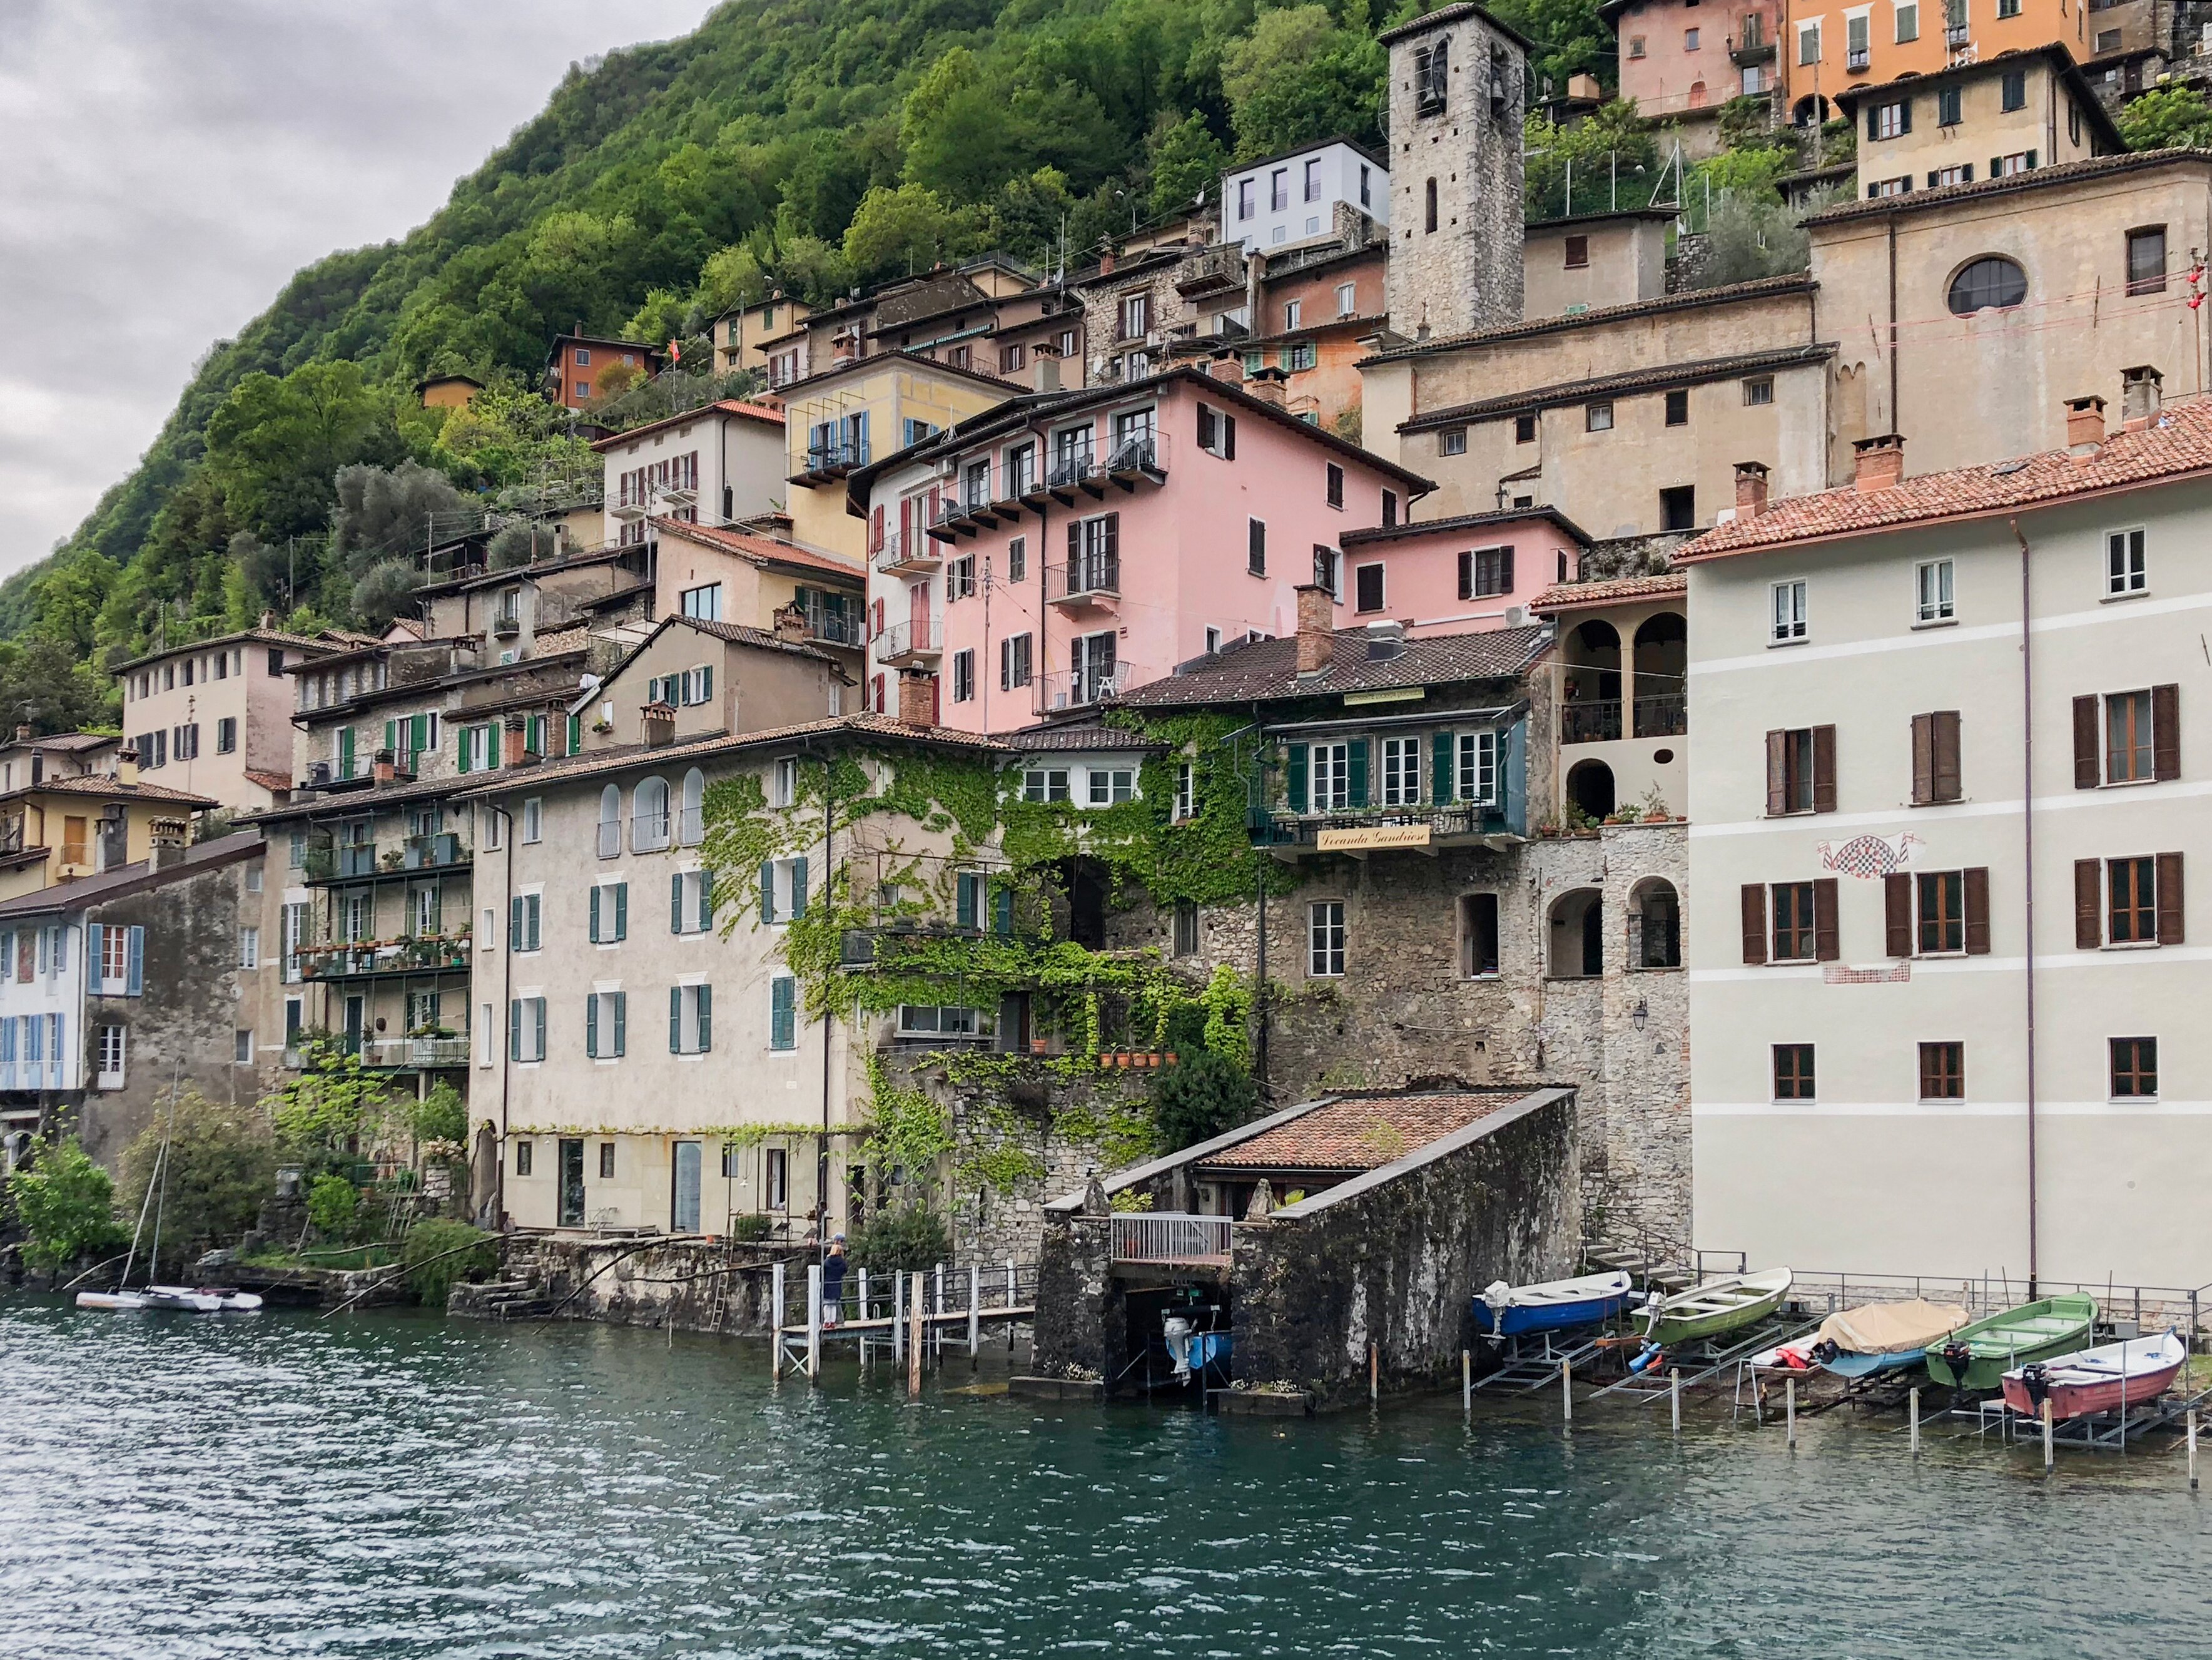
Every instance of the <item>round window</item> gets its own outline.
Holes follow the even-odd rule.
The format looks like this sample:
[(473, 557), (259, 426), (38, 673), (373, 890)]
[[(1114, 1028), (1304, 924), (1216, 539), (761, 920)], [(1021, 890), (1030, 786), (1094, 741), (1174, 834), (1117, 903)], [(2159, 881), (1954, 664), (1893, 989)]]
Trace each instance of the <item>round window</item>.
[(1653, 759), (1656, 764), (1664, 765), (1671, 763), (1674, 757), (1674, 751), (1670, 749), (1662, 748), (1655, 751)]
[(1985, 308), (2006, 309), (2023, 303), (2027, 292), (2026, 277), (2019, 265), (2006, 258), (1987, 257), (1969, 263), (1952, 279), (1948, 304), (1952, 313), (1965, 316)]

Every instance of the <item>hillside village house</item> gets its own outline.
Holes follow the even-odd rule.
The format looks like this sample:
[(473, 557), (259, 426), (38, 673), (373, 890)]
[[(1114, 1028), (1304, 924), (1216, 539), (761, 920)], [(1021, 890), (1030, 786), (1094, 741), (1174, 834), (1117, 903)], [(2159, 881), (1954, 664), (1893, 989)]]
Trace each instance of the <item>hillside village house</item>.
[(2075, 62), (2086, 61), (2105, 48), (2092, 46), (2090, 9), (2079, 0), (2011, 0), (1978, 7), (1965, 0), (1946, 0), (1928, 9), (1923, 22), (1919, 6), (1846, 7), (1824, 11), (1804, 3), (1790, 7), (1780, 65), (1784, 98), (1798, 124), (1826, 117), (1828, 106), (1851, 88), (1896, 81), (1906, 76), (1933, 76), (1961, 65), (2054, 44)]
[(645, 543), (557, 556), (526, 566), (479, 572), (416, 590), (430, 640), (482, 640), (481, 655), (497, 666), (585, 648), (594, 663), (619, 654), (613, 644), (625, 623), (642, 623), (654, 613), (653, 549)]
[(781, 411), (749, 402), (728, 399), (628, 429), (593, 443), (605, 465), (604, 499), (611, 538), (624, 545), (641, 544), (648, 538), (648, 519), (659, 515), (693, 523), (722, 524), (778, 509), (783, 502), (784, 418)]
[(559, 336), (552, 342), (544, 370), (544, 390), (552, 401), (572, 410), (580, 410), (606, 393), (601, 376), (610, 368), (619, 364), (636, 381), (657, 373), (663, 354), (659, 350), (632, 342), (601, 339), (576, 333)]
[(1528, 608), (1535, 596), (1577, 575), (1591, 539), (1555, 508), (1522, 508), (1346, 531), (1340, 535), (1344, 589), (1352, 622), (1393, 620), (1415, 636), (1521, 626), (1531, 620)]
[(1686, 579), (1677, 573), (1567, 584), (1553, 587), (1531, 600), (1530, 613), (1555, 622), (1559, 643), (1547, 670), (1558, 677), (1554, 695), (1559, 745), (1559, 795), (1549, 809), (1557, 820), (1565, 822), (1570, 803), (1589, 820), (1599, 821), (1625, 807), (1640, 814), (1654, 806), (1678, 817), (1688, 805), (1689, 758), (1686, 673), (1688, 633)]
[(2212, 759), (2203, 712), (2202, 614), (2212, 594), (2198, 551), (2212, 508), (2212, 406), (2141, 407), (2122, 431), (2109, 431), (2098, 399), (2074, 402), (2070, 448), (1993, 465), (1902, 478), (1895, 439), (1869, 442), (1856, 486), (1739, 515), (1684, 553), (1697, 626), (1690, 643), (1692, 877), (1708, 902), (1690, 918), (1698, 1245), (1826, 1271), (2191, 1286), (2203, 1277), (2204, 1239), (2198, 1176), (2209, 1152), (2202, 945), (2191, 944), (2186, 873), (2212, 856), (2200, 800)]
[(1336, 204), (1348, 204), (1386, 229), (1390, 222), (1390, 171), (1386, 159), (1346, 138), (1301, 146), (1225, 169), (1221, 179), (1223, 240), (1237, 243), (1245, 255), (1322, 235), (1329, 232)]
[(607, 677), (581, 691), (570, 708), (570, 720), (580, 739), (568, 755), (643, 744), (664, 725), (671, 742), (799, 724), (841, 713), (849, 680), (837, 655), (805, 642), (787, 612), (783, 634), (690, 616), (665, 617)]
[(199, 813), (218, 806), (213, 798), (143, 781), (129, 750), (120, 751), (114, 773), (54, 775), (33, 766), (31, 778), (0, 793), (0, 900), (46, 889), (145, 860), (150, 855), (157, 828), (174, 822), (189, 825)]
[(713, 319), (708, 330), (714, 348), (714, 368), (724, 373), (743, 369), (759, 374), (772, 391), (803, 376), (803, 325), (812, 309), (805, 301), (789, 297), (777, 290)]
[[(1769, 94), (1778, 82), (1778, 49), (1786, 33), (1783, 0), (1724, 0), (1711, 5), (1698, 0), (1605, 0), (1599, 15), (1616, 30), (1619, 45), (1619, 94), (1647, 119), (1672, 119), (1690, 160), (1701, 159), (1720, 148), (1715, 115), (1731, 98)], [(1840, 76), (1830, 82), (1832, 90), (1844, 83)]]
[(964, 731), (1006, 730), (1042, 714), (1091, 705), (1249, 633), (1286, 634), (1296, 625), (1296, 587), (1319, 576), (1342, 599), (1340, 538), (1347, 530), (1395, 522), (1428, 481), (1288, 414), (1274, 399), (1186, 367), (1123, 386), (1025, 396), (886, 461), (856, 471), (847, 482), (850, 510), (865, 523), (872, 561), (868, 708), (886, 712), (899, 670), (915, 666), (936, 677), (938, 721)]
[(263, 627), (154, 652), (117, 666), (115, 672), (122, 693), (124, 727), (148, 781), (210, 796), (223, 806), (249, 812), (270, 806), (293, 778), (293, 668), (364, 642), (364, 635), (295, 635)]
[(51, 777), (115, 776), (124, 739), (112, 733), (83, 733), (38, 735), (27, 725), (18, 725), (12, 739), (0, 743), (0, 792), (11, 791), (20, 784)]
[(653, 614), (656, 617), (683, 616), (775, 632), (778, 612), (795, 607), (801, 638), (836, 656), (856, 685), (860, 681), (865, 640), (866, 568), (861, 563), (804, 546), (762, 526), (710, 526), (658, 519), (653, 522), (655, 581)]
[(149, 1125), (174, 1084), (222, 1103), (252, 1099), (258, 1094), (252, 1012), (262, 967), (258, 936), (264, 849), (258, 831), (240, 830), (186, 848), (181, 819), (162, 825), (146, 860), (0, 903), (0, 1128), (55, 1134), (64, 1118), (93, 1158), (114, 1171), (128, 1143)]
[(1677, 209), (1663, 206), (1589, 210), (1526, 226), (1522, 243), (1523, 317), (1531, 320), (1575, 314), (1657, 299), (1668, 293), (1668, 235), (1679, 215)]

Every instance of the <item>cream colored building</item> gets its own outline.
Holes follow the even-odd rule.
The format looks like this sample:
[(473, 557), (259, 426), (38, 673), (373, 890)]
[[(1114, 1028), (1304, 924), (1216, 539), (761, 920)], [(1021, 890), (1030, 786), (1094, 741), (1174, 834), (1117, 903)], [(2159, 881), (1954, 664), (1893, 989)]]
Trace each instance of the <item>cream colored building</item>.
[(1567, 315), (1656, 299), (1667, 292), (1668, 234), (1677, 210), (1664, 206), (1595, 212), (1528, 225), (1524, 233), (1522, 252), (1523, 316), (1531, 319)]
[(655, 522), (655, 591), (653, 615), (727, 622), (772, 632), (777, 626), (777, 612), (796, 606), (801, 638), (836, 656), (858, 683), (865, 641), (866, 568), (859, 562), (800, 544), (763, 526), (708, 526), (662, 519)]
[(1689, 760), (1685, 673), (1687, 645), (1686, 579), (1677, 573), (1556, 586), (1534, 598), (1531, 614), (1552, 618), (1559, 633), (1555, 650), (1536, 672), (1552, 677), (1559, 749), (1553, 780), (1557, 797), (1539, 811), (1555, 823), (1566, 823), (1570, 802), (1589, 819), (1601, 821), (1617, 811), (1663, 811), (1676, 817), (1686, 812)]
[(709, 326), (716, 369), (725, 372), (742, 369), (761, 374), (771, 389), (778, 388), (803, 375), (803, 325), (811, 309), (805, 301), (791, 299), (779, 290), (716, 318)]
[(650, 538), (649, 519), (658, 514), (704, 524), (722, 524), (778, 510), (783, 506), (784, 417), (779, 409), (731, 398), (629, 429), (593, 445), (604, 461), (604, 511), (610, 539), (623, 546), (643, 544)]
[[(880, 788), (904, 756), (947, 745), (995, 751), (990, 740), (909, 727), (864, 714), (693, 741), (634, 742), (500, 779), (471, 798), (519, 828), (484, 873), (483, 891), (506, 896), (495, 970), (478, 975), (474, 1134), (481, 1186), (489, 1162), (504, 1213), (521, 1228), (616, 1227), (726, 1235), (738, 1217), (763, 1216), (778, 1237), (808, 1237), (824, 1207), (834, 1228), (852, 1219), (851, 1171), (868, 1102), (866, 1058), (876, 1044), (896, 1043), (899, 1023), (871, 1018), (857, 1034), (846, 1016), (814, 1013), (781, 954), (791, 921), (822, 902), (826, 873), (842, 866), (873, 874), (887, 858), (904, 870), (945, 863), (952, 838), (891, 812), (840, 818), (831, 849), (822, 847), (819, 780), (827, 758), (854, 762)], [(745, 870), (710, 868), (703, 801), (709, 791), (737, 782), (758, 791), (773, 819), (793, 826), (770, 861)]]
[(119, 666), (114, 672), (123, 695), (123, 723), (146, 781), (213, 798), (225, 806), (252, 812), (268, 806), (294, 780), (293, 682), (287, 677), (296, 668), (360, 642), (356, 638), (307, 637), (260, 628), (150, 654)]
[(1916, 73), (1875, 85), (1853, 85), (1836, 93), (1836, 107), (1858, 126), (1856, 197), (1880, 198), (1986, 179), (2125, 151), (2128, 146), (2064, 46), (2008, 51), (1931, 73)]
[(1899, 481), (1893, 444), (1867, 447), (1863, 485), (1744, 514), (1689, 547), (1691, 885), (1707, 900), (1689, 917), (1696, 1245), (1769, 1266), (1869, 1274), (2192, 1287), (2212, 1275), (2202, 1175), (2212, 1153), (2206, 926), (2184, 899), (2184, 870), (2212, 858), (2203, 803), (2212, 769), (2203, 640), (2212, 580), (2199, 551), (2212, 525), (2212, 406), (2196, 402), (2109, 435), (2094, 405), (2074, 410), (2074, 452)]

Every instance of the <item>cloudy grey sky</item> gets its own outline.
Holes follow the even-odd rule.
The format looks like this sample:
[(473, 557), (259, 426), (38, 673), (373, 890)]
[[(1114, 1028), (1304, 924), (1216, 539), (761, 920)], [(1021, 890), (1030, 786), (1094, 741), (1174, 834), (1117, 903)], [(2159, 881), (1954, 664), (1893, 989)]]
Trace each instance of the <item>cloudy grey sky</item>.
[(0, 576), (45, 556), (145, 450), (205, 349), (261, 312), (294, 271), (333, 249), (397, 238), (429, 216), (460, 176), (542, 106), (569, 63), (625, 45), (687, 33), (712, 8), (708, 0), (0, 0), (0, 316), (9, 326), (0, 382)]

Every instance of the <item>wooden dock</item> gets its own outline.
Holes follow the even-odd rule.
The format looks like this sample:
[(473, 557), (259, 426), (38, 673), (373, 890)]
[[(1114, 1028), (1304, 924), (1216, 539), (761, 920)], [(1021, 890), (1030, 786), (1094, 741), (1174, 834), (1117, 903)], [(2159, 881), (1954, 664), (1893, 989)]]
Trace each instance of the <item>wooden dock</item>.
[(1011, 1352), (1018, 1326), (1035, 1320), (1034, 1269), (1029, 1270), (1031, 1298), (1022, 1300), (1022, 1272), (1010, 1262), (988, 1272), (996, 1301), (987, 1295), (986, 1272), (980, 1264), (893, 1274), (886, 1286), (863, 1270), (849, 1280), (838, 1301), (840, 1315), (848, 1304), (858, 1310), (852, 1317), (826, 1320), (820, 1264), (807, 1266), (806, 1318), (803, 1324), (787, 1322), (784, 1265), (776, 1264), (772, 1282), (772, 1324), (775, 1334), (775, 1375), (779, 1381), (788, 1373), (818, 1380), (825, 1344), (844, 1340), (855, 1343), (864, 1368), (877, 1350), (908, 1369), (910, 1392), (918, 1391), (923, 1357), (928, 1355), (940, 1361), (949, 1337), (956, 1343), (963, 1329), (970, 1363), (979, 1358), (985, 1326), (1002, 1327)]

